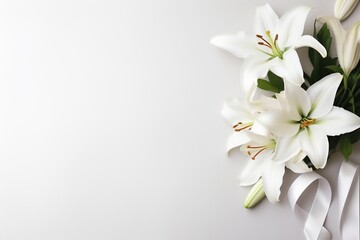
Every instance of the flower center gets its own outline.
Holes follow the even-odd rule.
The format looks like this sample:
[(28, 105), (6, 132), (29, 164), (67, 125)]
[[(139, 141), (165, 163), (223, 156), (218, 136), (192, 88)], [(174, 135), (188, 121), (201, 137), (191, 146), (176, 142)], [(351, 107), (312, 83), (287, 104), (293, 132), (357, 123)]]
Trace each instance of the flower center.
[(300, 122), (300, 128), (303, 129), (315, 123), (316, 121), (316, 119), (307, 118), (303, 118)]
[(258, 43), (259, 45), (264, 46), (268, 48), (272, 51), (272, 57), (278, 57), (282, 59), (283, 59), (283, 53), (286, 51), (282, 51), (279, 47), (277, 43), (278, 39), (278, 34), (276, 34), (274, 40), (270, 33), (270, 31), (266, 31), (266, 33), (267, 41), (264, 37), (264, 36), (258, 34), (255, 36), (261, 40)]
[(233, 128), (236, 132), (240, 132), (242, 130), (246, 129), (251, 130), (251, 128), (253, 124), (252, 122), (248, 123), (245, 123), (239, 122), (233, 126)]

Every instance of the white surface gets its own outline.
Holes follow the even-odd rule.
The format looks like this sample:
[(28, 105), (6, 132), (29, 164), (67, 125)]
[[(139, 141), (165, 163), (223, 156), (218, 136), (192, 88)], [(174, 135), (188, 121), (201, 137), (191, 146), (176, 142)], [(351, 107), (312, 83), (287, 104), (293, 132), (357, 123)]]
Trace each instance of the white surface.
[[(220, 0), (89, 1), (17, 1), (0, 2), (0, 214), (0, 239), (79, 239), (182, 240), (288, 239), (299, 240), (304, 239), (287, 202), (285, 193), (295, 176), (290, 173), (286, 175), (281, 203), (274, 205), (264, 202), (253, 210), (245, 210), (241, 205), (249, 189), (237, 187), (237, 176), (242, 163), (236, 154), (228, 158), (224, 152), (226, 138), (231, 131), (219, 114), (224, 98), (237, 95), (240, 60), (208, 44), (209, 38), (216, 34), (251, 29), (255, 8), (266, 1)], [(279, 15), (299, 4), (310, 4), (313, 9), (308, 19), (306, 32), (311, 34), (314, 16), (332, 14), (333, 1), (323, 0), (281, 1), (268, 1)], [(335, 165), (324, 172), (334, 178)], [(358, 14), (346, 21), (355, 21)]]

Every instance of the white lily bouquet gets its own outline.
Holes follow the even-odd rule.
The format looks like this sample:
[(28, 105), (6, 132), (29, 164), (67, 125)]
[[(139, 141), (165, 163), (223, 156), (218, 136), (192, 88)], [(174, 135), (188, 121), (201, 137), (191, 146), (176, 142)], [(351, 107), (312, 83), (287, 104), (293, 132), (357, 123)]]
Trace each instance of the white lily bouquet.
[[(314, 170), (324, 168), (330, 155), (337, 147), (347, 161), (352, 151), (352, 145), (360, 139), (360, 62), (360, 21), (354, 24), (346, 32), (340, 21), (346, 18), (355, 7), (358, 1), (338, 1), (335, 5), (335, 16), (317, 17), (315, 24), (314, 36), (303, 35), (305, 23), (310, 7), (301, 6), (287, 12), (279, 18), (269, 4), (256, 8), (254, 32), (250, 33), (240, 32), (233, 35), (222, 35), (212, 38), (210, 42), (216, 46), (225, 49), (237, 57), (244, 59), (240, 69), (241, 88), (239, 90), (239, 97), (226, 100), (221, 113), (234, 130), (227, 142), (227, 151), (238, 148), (246, 157), (246, 162), (240, 176), (240, 186), (254, 186), (245, 201), (244, 206), (248, 208), (255, 206), (265, 195), (271, 203), (279, 202), (280, 190), (286, 168), (303, 176)], [(308, 56), (313, 68), (311, 74), (304, 73), (296, 48), (309, 47)], [(335, 42), (337, 58), (330, 56), (330, 47)]]

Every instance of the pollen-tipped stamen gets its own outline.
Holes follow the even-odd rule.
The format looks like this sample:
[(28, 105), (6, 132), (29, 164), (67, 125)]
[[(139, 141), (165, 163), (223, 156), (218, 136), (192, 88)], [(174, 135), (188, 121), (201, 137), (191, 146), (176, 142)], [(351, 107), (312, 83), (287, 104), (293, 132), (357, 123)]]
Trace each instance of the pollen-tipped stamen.
[(301, 120), (300, 124), (300, 128), (304, 129), (305, 128), (315, 123), (316, 121), (316, 119), (312, 119), (304, 118), (305, 119)]
[(267, 146), (252, 146), (248, 145), (247, 148), (256, 149), (263, 148)]
[(233, 125), (233, 128), (235, 128), (242, 124), (242, 122), (238, 122), (237, 124)]
[(261, 153), (266, 149), (269, 147), (265, 145), (259, 146), (255, 146), (247, 145), (246, 148), (250, 150), (247, 152), (249, 156), (251, 156), (253, 151), (254, 152), (256, 153), (250, 158), (253, 160), (255, 160), (257, 156)]
[(256, 153), (256, 154), (250, 159), (255, 160), (258, 155), (266, 149), (266, 147), (263, 148)]
[(239, 132), (245, 129), (249, 128), (249, 130), (250, 130), (253, 124), (254, 123), (243, 124), (245, 123), (239, 122), (233, 126), (234, 130), (237, 132)]
[(272, 48), (270, 43), (261, 35), (256, 35), (256, 37), (257, 37), (263, 41), (264, 42), (258, 42), (259, 45), (262, 45), (270, 48), (271, 49)]
[(258, 42), (258, 45), (265, 46), (271, 49), (272, 53), (274, 57), (278, 57), (282, 59), (283, 57), (283, 53), (280, 49), (277, 44), (279, 38), (278, 34), (275, 35), (275, 39), (273, 39), (270, 33), (270, 31), (266, 31), (266, 35), (269, 40), (268, 42), (262, 35), (257, 34), (256, 37), (262, 40), (263, 41)]

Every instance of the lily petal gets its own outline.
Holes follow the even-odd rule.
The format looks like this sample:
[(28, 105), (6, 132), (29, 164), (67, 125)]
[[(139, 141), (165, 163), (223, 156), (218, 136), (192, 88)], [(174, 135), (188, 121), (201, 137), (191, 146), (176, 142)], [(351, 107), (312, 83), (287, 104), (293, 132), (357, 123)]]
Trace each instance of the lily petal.
[(238, 99), (234, 98), (230, 98), (230, 99), (225, 100), (221, 113), (221, 114), (228, 123), (233, 126), (234, 125), (240, 121), (245, 122), (253, 122), (253, 119), (250, 112), (248, 111), (247, 110), (245, 104), (241, 103)]
[(299, 136), (302, 150), (307, 154), (313, 164), (316, 168), (324, 168), (327, 162), (327, 159), (329, 150), (329, 146), (328, 139), (325, 133), (321, 128), (322, 127), (315, 125), (317, 124), (313, 124), (300, 133)]
[(266, 127), (275, 135), (281, 137), (288, 137), (293, 136), (298, 132), (299, 128), (299, 124), (296, 124), (285, 118), (284, 117), (285, 112), (279, 111), (271, 111), (269, 112), (265, 112), (260, 114), (257, 118), (257, 119), (260, 123)]
[(275, 94), (276, 98), (278, 101), (282, 109), (286, 110), (287, 108), (287, 101), (285, 93), (285, 91), (283, 91), (277, 94)]
[(360, 127), (360, 118), (355, 114), (342, 108), (334, 106), (329, 114), (325, 117), (319, 120), (317, 123), (327, 135), (331, 136), (335, 136), (353, 131)]
[(250, 141), (250, 140), (247, 134), (246, 135), (246, 131), (241, 131), (239, 132), (235, 132), (231, 135), (230, 136), (227, 141), (226, 147), (226, 151), (228, 152), (233, 149), (237, 147), (239, 147), (244, 144)]
[(240, 69), (240, 73), (241, 85), (240, 85), (242, 93), (247, 96), (249, 92), (252, 92), (252, 95), (248, 97), (250, 100), (254, 97), (255, 91), (251, 91), (252, 87), (257, 83), (258, 78), (264, 78), (269, 70), (270, 63), (269, 62), (265, 57), (264, 59), (265, 54), (263, 54), (263, 56), (255, 58), (248, 58), (244, 60), (242, 64)]
[(307, 93), (304, 89), (298, 86), (296, 86), (291, 83), (286, 83), (285, 86), (285, 94), (287, 101), (287, 111), (290, 118), (291, 119), (295, 121), (299, 121), (301, 120), (303, 116), (308, 116), (308, 114), (311, 108), (311, 102), (310, 98)]
[(283, 47), (289, 47), (295, 44), (301, 36), (303, 32), (307, 16), (311, 8), (310, 8), (306, 6), (301, 6), (287, 12), (280, 18), (279, 25), (279, 44)]
[(277, 163), (283, 163), (288, 161), (298, 155), (301, 149), (300, 143), (297, 137), (293, 136), (294, 137), (283, 137), (278, 139), (276, 143), (276, 146), (275, 153), (272, 160), (273, 161)]
[(272, 203), (278, 202), (280, 199), (280, 195), (281, 193), (280, 188), (282, 184), (285, 171), (285, 165), (284, 163), (280, 164), (275, 164), (270, 161), (271, 162), (267, 162), (266, 167), (262, 175), (264, 190), (269, 201)]
[(272, 97), (269, 97), (262, 95), (259, 98), (253, 102), (252, 103), (257, 110), (262, 112), (264, 111), (281, 110), (281, 108), (280, 104), (278, 100)]
[(252, 132), (259, 135), (264, 136), (269, 136), (269, 130), (263, 125), (261, 123), (257, 121), (256, 120), (251, 128), (251, 132)]
[(249, 186), (254, 184), (258, 181), (262, 174), (262, 172), (266, 163), (266, 161), (261, 161), (246, 159), (246, 161), (244, 167), (241, 172), (238, 179), (239, 179), (239, 185), (242, 186)]
[(359, 21), (355, 23), (354, 23), (346, 34), (343, 51), (342, 55), (343, 57), (342, 62), (343, 60), (343, 65), (341, 65), (344, 71), (347, 75), (356, 67), (359, 61), (360, 55), (360, 48), (359, 44), (360, 36), (360, 21)]
[(342, 80), (343, 76), (339, 73), (335, 73), (327, 76), (310, 86), (307, 91), (310, 97), (312, 103), (312, 107), (310, 111), (309, 117), (314, 118), (321, 118), (328, 114), (332, 109), (337, 90)]
[(302, 173), (311, 172), (312, 170), (313, 169), (308, 167), (308, 165), (302, 160), (306, 157), (306, 153), (302, 151), (300, 153), (295, 156), (292, 160), (288, 161), (285, 163), (286, 167), (293, 171), (293, 172), (298, 173)]
[(339, 20), (334, 17), (330, 16), (322, 16), (324, 17), (320, 17), (316, 20), (322, 23), (326, 23), (329, 28), (330, 29), (335, 40), (336, 48), (337, 53), (339, 58), (339, 62), (342, 67), (344, 66), (343, 58), (341, 57), (343, 50), (344, 45), (343, 44), (345, 40), (346, 31), (345, 30), (339, 21)]
[(287, 81), (293, 83), (294, 85), (301, 86), (301, 85), (304, 81), (303, 76), (303, 72), (302, 68), (297, 52), (293, 49), (289, 49), (284, 53), (283, 58), (284, 59), (276, 58), (272, 59), (274, 60), (269, 61), (270, 66), (270, 70)]
[(279, 21), (279, 17), (277, 15), (268, 3), (264, 5), (256, 8), (255, 17), (255, 26), (254, 26), (256, 34), (259, 34), (264, 33), (267, 31), (273, 31), (275, 30), (277, 26)]
[(313, 37), (309, 35), (304, 35), (302, 36), (301, 36), (294, 46), (295, 46), (295, 50), (296, 48), (305, 47), (310, 47), (314, 49), (319, 52), (319, 53), (324, 59), (327, 55), (327, 52), (324, 46)]
[(235, 56), (241, 58), (246, 58), (252, 55), (260, 53), (258, 49), (257, 48), (256, 41), (257, 43), (256, 37), (251, 37), (246, 35), (245, 32), (239, 32), (238, 34), (234, 35), (222, 35), (213, 37), (210, 41), (210, 43), (225, 50), (229, 52)]

